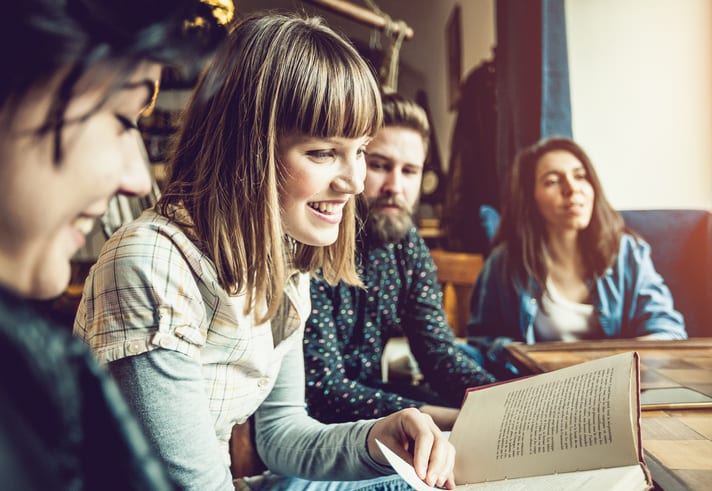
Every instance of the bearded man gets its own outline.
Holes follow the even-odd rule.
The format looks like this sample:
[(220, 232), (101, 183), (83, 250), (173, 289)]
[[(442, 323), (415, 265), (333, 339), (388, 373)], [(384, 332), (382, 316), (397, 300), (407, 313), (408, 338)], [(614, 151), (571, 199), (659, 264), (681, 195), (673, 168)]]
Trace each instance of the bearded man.
[[(313, 417), (327, 423), (380, 417), (407, 407), (415, 407), (431, 415), (440, 429), (449, 430), (456, 419), (465, 390), (469, 387), (493, 382), (494, 378), (461, 349), (447, 323), (442, 304), (442, 294), (430, 251), (414, 225), (413, 217), (419, 197), (430, 132), (426, 113), (417, 103), (395, 94), (383, 95), (384, 124), (366, 148), (367, 169), (364, 194), (365, 224), (358, 241), (359, 273), (366, 288), (353, 287), (342, 283), (333, 287), (317, 276), (311, 282), (312, 313), (306, 324), (305, 337), (306, 393), (308, 410)], [(383, 382), (382, 360), (386, 343), (396, 337), (406, 337), (423, 379), (417, 386), (410, 382)]]

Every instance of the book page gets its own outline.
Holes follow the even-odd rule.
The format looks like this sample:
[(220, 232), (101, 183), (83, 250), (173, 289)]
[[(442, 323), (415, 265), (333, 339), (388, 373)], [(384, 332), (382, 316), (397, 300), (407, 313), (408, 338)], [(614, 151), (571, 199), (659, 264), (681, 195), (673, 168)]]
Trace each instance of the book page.
[[(645, 476), (640, 464), (631, 466), (558, 474), (480, 483), (459, 485), (456, 489), (471, 491), (599, 491), (603, 489), (610, 491), (642, 491), (651, 488), (647, 485)], [(433, 491), (439, 489), (429, 486), (418, 477), (414, 468), (376, 439), (377, 444), (388, 461), (397, 473), (416, 491)]]
[(649, 489), (644, 473), (639, 464), (625, 467), (615, 467), (607, 469), (590, 470), (577, 472), (525, 478), (512, 479), (501, 481), (461, 485), (457, 486), (456, 490), (477, 491), (599, 491), (603, 490), (610, 491), (644, 491)]
[(631, 352), (603, 358), (559, 370), (469, 392), (451, 434), (450, 440), (456, 448), (455, 478), (458, 484), (481, 482), (638, 464), (637, 437), (637, 376), (635, 355)]

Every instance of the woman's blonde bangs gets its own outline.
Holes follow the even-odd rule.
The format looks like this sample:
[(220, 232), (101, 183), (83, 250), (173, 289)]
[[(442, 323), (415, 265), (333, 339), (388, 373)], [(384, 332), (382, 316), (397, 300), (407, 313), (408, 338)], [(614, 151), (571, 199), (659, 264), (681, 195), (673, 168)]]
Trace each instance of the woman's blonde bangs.
[(382, 124), (382, 112), (378, 85), (367, 63), (352, 46), (327, 31), (310, 32), (307, 42), (300, 43), (301, 56), (291, 58), (295, 66), (285, 71), (291, 79), (282, 82), (294, 88), (278, 106), (279, 113), (278, 117), (282, 131), (307, 134), (323, 137), (335, 136), (353, 138), (374, 134)]
[(254, 312), (257, 321), (262, 322), (274, 316), (281, 305), (288, 271), (291, 265), (304, 272), (314, 272), (321, 267), (331, 282), (342, 280), (350, 284), (361, 284), (355, 269), (355, 215), (351, 202), (345, 209), (336, 243), (326, 247), (315, 247), (299, 244), (293, 264), (289, 264), (280, 213), (279, 192), (284, 184), (278, 159), (278, 143), (281, 135), (292, 131), (319, 137), (357, 138), (375, 133), (382, 123), (381, 99), (373, 72), (352, 46), (317, 19), (278, 15), (256, 15), (241, 20), (198, 83), (184, 116), (171, 166), (170, 180), (157, 208), (166, 215), (171, 206), (183, 208), (191, 219), (185, 225), (195, 237), (196, 244), (215, 264), (220, 285), (232, 294), (247, 292), (246, 311), (253, 304), (267, 304), (267, 312)]

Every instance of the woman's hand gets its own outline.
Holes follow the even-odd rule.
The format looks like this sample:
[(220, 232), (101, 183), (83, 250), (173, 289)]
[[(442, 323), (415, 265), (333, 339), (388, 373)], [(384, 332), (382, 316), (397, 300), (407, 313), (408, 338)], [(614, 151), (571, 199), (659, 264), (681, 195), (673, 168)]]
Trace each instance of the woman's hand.
[(455, 489), (453, 472), (455, 457), (455, 449), (448, 441), (429, 415), (425, 414), (414, 408), (410, 408), (399, 411), (375, 422), (368, 435), (367, 445), (370, 455), (378, 462), (384, 465), (389, 465), (376, 443), (377, 439), (414, 467), (417, 475), (430, 486), (444, 487), (448, 489)]

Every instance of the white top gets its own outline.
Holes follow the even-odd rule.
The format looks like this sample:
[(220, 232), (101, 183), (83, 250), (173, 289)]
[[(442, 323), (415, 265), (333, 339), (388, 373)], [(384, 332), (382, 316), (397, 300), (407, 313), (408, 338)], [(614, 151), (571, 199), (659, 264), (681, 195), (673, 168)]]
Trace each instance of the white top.
[(538, 341), (575, 341), (586, 337), (593, 327), (594, 313), (593, 305), (573, 302), (560, 295), (551, 281), (547, 278), (547, 290), (542, 297), (542, 309), (539, 309), (534, 322), (534, 328), (535, 336)]

